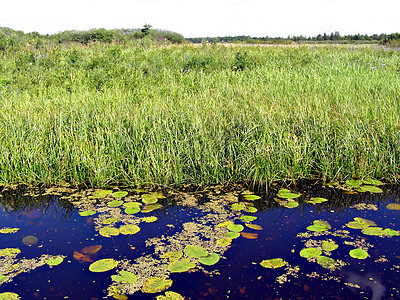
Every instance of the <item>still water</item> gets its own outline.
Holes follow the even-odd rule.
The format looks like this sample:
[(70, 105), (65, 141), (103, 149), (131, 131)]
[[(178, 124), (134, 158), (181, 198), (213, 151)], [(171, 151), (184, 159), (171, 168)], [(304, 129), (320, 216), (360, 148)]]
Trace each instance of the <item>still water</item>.
[[(203, 190), (188, 189), (184, 191), (161, 191), (155, 192), (118, 188), (107, 190), (79, 190), (67, 186), (48, 189), (4, 189), (0, 198), (0, 293), (14, 293), (25, 299), (153, 299), (170, 291), (178, 293), (185, 299), (400, 299), (400, 211), (398, 187), (383, 185), (377, 189), (344, 183), (330, 186), (309, 183), (290, 187), (286, 191), (279, 187), (261, 191), (251, 192), (241, 187), (210, 187)], [(111, 263), (98, 272), (95, 267), (97, 261)], [(280, 259), (274, 268), (268, 268), (269, 259)], [(150, 285), (151, 278), (158, 278), (156, 284)], [(147, 288), (156, 286), (156, 293)]]

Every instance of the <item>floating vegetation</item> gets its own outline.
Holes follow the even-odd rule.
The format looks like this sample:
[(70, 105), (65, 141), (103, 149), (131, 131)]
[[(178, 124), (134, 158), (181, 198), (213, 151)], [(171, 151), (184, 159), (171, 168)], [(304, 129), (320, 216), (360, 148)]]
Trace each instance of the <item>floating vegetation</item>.
[(257, 217), (253, 216), (243, 215), (245, 216), (241, 216), (239, 219), (242, 221), (248, 223), (246, 222), (251, 222), (257, 219)]
[(107, 196), (112, 194), (112, 190), (97, 190), (93, 195), (93, 197), (98, 198), (103, 198)]
[(166, 295), (160, 295), (156, 297), (156, 300), (185, 300), (185, 298), (178, 293), (170, 291), (166, 291), (165, 294)]
[(231, 205), (231, 209), (235, 211), (240, 211), (245, 209), (246, 207), (246, 205), (242, 203), (235, 203)]
[(108, 227), (103, 227), (99, 230), (99, 234), (104, 237), (118, 236), (120, 234), (120, 230), (117, 230), (119, 229), (112, 227), (110, 227), (106, 226)]
[(189, 257), (195, 258), (199, 258), (208, 255), (208, 251), (202, 247), (201, 246), (193, 245), (187, 245), (184, 249), (184, 253)]
[(355, 249), (350, 250), (349, 254), (352, 258), (361, 259), (365, 259), (369, 256), (368, 252), (363, 249), (359, 248)]
[(27, 235), (29, 236), (25, 236), (22, 240), (22, 243), (25, 245), (30, 246), (34, 245), (38, 242), (38, 238), (34, 236), (30, 235)]
[(386, 208), (390, 210), (400, 210), (400, 204), (398, 203), (390, 203), (388, 204), (387, 204)]
[(173, 273), (187, 272), (189, 270), (195, 268), (196, 264), (196, 263), (187, 258), (184, 258), (180, 260), (175, 260), (170, 263), (167, 270)]
[(140, 231), (140, 227), (136, 225), (132, 224), (127, 224), (129, 225), (124, 225), (119, 228), (120, 233), (124, 235), (132, 235), (138, 233)]
[(119, 270), (119, 275), (113, 275), (111, 276), (112, 280), (116, 282), (127, 283), (133, 283), (137, 282), (137, 278), (135, 274), (134, 273), (122, 270), (120, 272)]
[(142, 208), (141, 211), (144, 213), (148, 213), (153, 211), (162, 207), (162, 205), (160, 204), (151, 204), (153, 205), (148, 205)]
[(216, 227), (223, 228), (224, 228), (231, 224), (235, 224), (234, 223), (233, 221), (226, 221), (222, 222), (216, 225)]
[(400, 232), (389, 228), (383, 230), (386, 235), (391, 236), (400, 236)]
[(317, 263), (323, 267), (326, 268), (330, 270), (334, 270), (339, 267), (337, 261), (329, 257), (320, 255), (321, 256), (317, 256)]
[(361, 180), (356, 180), (352, 179), (350, 180), (346, 180), (345, 184), (349, 187), (352, 188), (357, 188), (361, 186), (362, 182)]
[(142, 218), (142, 221), (147, 223), (151, 223), (157, 221), (157, 217), (155, 216), (149, 216), (151, 217), (146, 217)]
[(306, 201), (307, 203), (312, 204), (319, 204), (325, 202), (329, 201), (328, 200), (328, 199), (320, 197), (314, 197), (316, 198), (311, 198), (311, 199)]
[(112, 217), (110, 218), (104, 219), (102, 222), (102, 224), (107, 225), (113, 224), (118, 222), (119, 221), (117, 217)]
[(383, 193), (383, 190), (378, 187), (370, 185), (363, 185), (356, 189), (357, 192), (362, 192), (379, 193)]
[(261, 199), (261, 197), (257, 195), (249, 194), (245, 194), (247, 195), (243, 195), (243, 199), (250, 201), (252, 201), (256, 200)]
[(125, 213), (128, 214), (135, 214), (139, 212), (140, 212), (140, 207), (138, 206), (134, 206), (136, 207), (129, 207), (124, 210)]
[(234, 239), (238, 238), (240, 235), (240, 233), (238, 232), (234, 232), (231, 231), (224, 233), (224, 236), (229, 238)]
[(215, 253), (212, 253), (207, 256), (200, 257), (198, 260), (201, 264), (208, 265), (210, 266), (216, 264), (219, 260), (220, 259), (219, 255)]
[(246, 211), (249, 213), (256, 213), (257, 212), (257, 208), (253, 207), (249, 206), (251, 207), (247, 207)]
[(9, 257), (13, 257), (19, 254), (20, 252), (21, 254), (21, 250), (17, 248), (6, 248), (4, 249), (0, 249), (0, 257), (8, 256)]
[(96, 211), (90, 210), (86, 211), (83, 211), (79, 212), (79, 215), (84, 217), (86, 216), (90, 216), (96, 214)]
[(278, 192), (277, 196), (281, 198), (287, 199), (291, 199), (300, 197), (301, 194), (298, 194), (294, 193), (287, 189), (280, 189)]
[(256, 239), (258, 238), (258, 234), (256, 233), (240, 232), (240, 235), (245, 238), (248, 239)]
[(117, 191), (115, 192), (114, 192), (110, 195), (113, 196), (115, 198), (122, 198), (128, 195), (128, 192), (124, 191)]
[(317, 257), (321, 255), (322, 253), (322, 251), (318, 249), (314, 248), (304, 248), (306, 249), (302, 249), (299, 254), (301, 257), (308, 258)]
[(334, 241), (330, 240), (331, 241), (326, 241), (326, 240), (322, 242), (322, 249), (325, 251), (329, 252), (333, 251), (337, 249), (339, 245)]
[(21, 298), (18, 294), (11, 292), (3, 292), (5, 293), (0, 293), (0, 300), (20, 300)]
[(21, 228), (14, 228), (6, 227), (1, 229), (0, 228), (0, 233), (3, 234), (15, 233)]
[(377, 236), (381, 236), (385, 235), (383, 228), (379, 227), (368, 227), (363, 229), (362, 228), (362, 233), (368, 235)]
[(287, 208), (295, 208), (299, 206), (299, 203), (295, 201), (289, 201), (287, 202), (282, 204), (282, 206), (286, 207)]
[(327, 231), (327, 230), (331, 229), (331, 227), (328, 222), (321, 220), (315, 220), (314, 222), (313, 220), (313, 225), (308, 226), (307, 229), (307, 230), (317, 232)]
[(64, 259), (64, 257), (60, 256), (57, 256), (49, 258), (46, 262), (49, 266), (56, 266), (62, 263)]
[(171, 261), (172, 261), (182, 258), (183, 254), (183, 252), (181, 251), (169, 251), (161, 255), (161, 258), (166, 258), (170, 260)]
[(376, 226), (376, 223), (372, 221), (365, 219), (357, 217), (356, 218), (355, 216), (354, 221), (347, 223), (346, 226), (353, 229), (362, 229), (366, 228), (370, 226)]
[(227, 227), (227, 229), (233, 232), (240, 232), (244, 230), (244, 226), (239, 224), (229, 224)]
[(261, 230), (263, 229), (262, 226), (256, 224), (252, 224), (246, 223), (245, 226), (254, 230)]
[(219, 239), (218, 238), (217, 243), (220, 245), (226, 247), (230, 245), (231, 245), (232, 241), (232, 239), (228, 237), (223, 238)]
[(150, 278), (147, 280), (142, 288), (142, 292), (147, 293), (156, 293), (161, 292), (167, 289), (172, 285), (173, 281), (165, 277), (161, 278), (157, 277), (152, 277), (154, 278)]
[(121, 206), (123, 204), (123, 200), (111, 200), (113, 201), (109, 201), (107, 204), (107, 206), (112, 208)]
[(154, 204), (158, 202), (158, 199), (156, 195), (152, 194), (143, 194), (142, 197), (142, 202), (146, 204)]
[(272, 259), (264, 260), (259, 264), (262, 266), (266, 268), (271, 268), (273, 269), (282, 267), (286, 265), (287, 263), (286, 261), (281, 258), (276, 258)]
[(93, 263), (89, 266), (89, 270), (92, 272), (105, 272), (115, 268), (118, 264), (119, 263), (115, 260), (111, 258), (107, 258), (109, 259), (102, 259), (97, 261)]

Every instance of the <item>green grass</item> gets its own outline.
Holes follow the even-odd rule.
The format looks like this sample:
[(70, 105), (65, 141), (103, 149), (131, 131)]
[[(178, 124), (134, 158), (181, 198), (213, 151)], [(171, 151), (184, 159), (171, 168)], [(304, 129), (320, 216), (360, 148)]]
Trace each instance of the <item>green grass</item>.
[(187, 183), (204, 184), (245, 181), (250, 184), (262, 184), (285, 179), (318, 178), (323, 180), (371, 177), (393, 181), (399, 180), (400, 154), (400, 73), (400, 52), (378, 50), (365, 47), (356, 48), (339, 46), (311, 47), (178, 46), (160, 47), (140, 41), (123, 45), (93, 43), (86, 46), (76, 44), (66, 45), (50, 44), (15, 46), (13, 50), (2, 51), (0, 66), (0, 183), (42, 183), (49, 184), (65, 181), (92, 186), (106, 186), (110, 184), (178, 186)]

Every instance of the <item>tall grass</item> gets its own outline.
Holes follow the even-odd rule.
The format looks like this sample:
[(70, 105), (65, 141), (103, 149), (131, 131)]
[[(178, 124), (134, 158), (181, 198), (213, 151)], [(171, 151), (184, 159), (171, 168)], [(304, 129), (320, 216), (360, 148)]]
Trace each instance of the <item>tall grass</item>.
[(106, 186), (112, 183), (132, 185), (159, 185), (178, 186), (186, 183), (207, 184), (234, 181), (245, 181), (252, 184), (262, 184), (284, 179), (317, 178), (325, 180), (351, 178), (374, 177), (395, 181), (399, 179), (400, 155), (399, 99), (400, 95), (400, 58), (398, 52), (346, 47), (270, 47), (180, 46), (156, 47), (144, 41), (122, 45), (93, 43), (86, 46), (49, 44), (18, 46), (0, 53), (0, 183), (26, 182), (53, 183), (65, 181), (92, 186)]

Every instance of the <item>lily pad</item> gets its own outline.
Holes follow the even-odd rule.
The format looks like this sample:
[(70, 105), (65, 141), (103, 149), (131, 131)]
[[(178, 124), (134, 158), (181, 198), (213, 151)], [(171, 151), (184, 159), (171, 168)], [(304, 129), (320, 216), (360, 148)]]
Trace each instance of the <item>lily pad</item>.
[(240, 235), (241, 234), (237, 232), (233, 232), (229, 231), (229, 232), (224, 233), (224, 236), (232, 239), (238, 238)]
[(232, 241), (232, 239), (228, 237), (226, 237), (224, 238), (219, 239), (218, 238), (217, 243), (220, 245), (225, 247), (231, 245)]
[(333, 270), (337, 268), (338, 266), (338, 265), (337, 261), (329, 257), (325, 256), (318, 256), (317, 259), (317, 263), (323, 267), (329, 269), (329, 270)]
[(185, 300), (185, 298), (178, 293), (170, 291), (166, 291), (165, 294), (166, 295), (160, 295), (156, 297), (156, 300)]
[(256, 230), (262, 230), (263, 228), (259, 225), (255, 224), (251, 224), (247, 223), (246, 225), (245, 223), (246, 227)]
[(325, 226), (317, 225), (311, 225), (307, 227), (307, 230), (317, 232), (327, 231), (328, 230)]
[(286, 189), (281, 189), (280, 191), (279, 189), (277, 196), (281, 198), (288, 199), (292, 199), (300, 197), (301, 194), (292, 193), (290, 190)]
[(354, 221), (347, 223), (346, 226), (353, 229), (364, 229), (370, 226), (376, 226), (376, 223), (373, 221), (372, 221), (358, 217), (356, 217), (355, 216)]
[(286, 261), (281, 258), (276, 258), (274, 259), (264, 260), (259, 264), (262, 266), (266, 268), (273, 268), (273, 269), (282, 267), (286, 265), (287, 263)]
[(167, 252), (162, 255), (161, 254), (161, 258), (166, 258), (170, 260), (168, 261), (172, 261), (182, 258), (183, 254), (183, 252), (181, 251), (170, 251), (168, 252)]
[(143, 222), (150, 223), (157, 221), (157, 217), (155, 216), (152, 216), (148, 217), (143, 217), (142, 220)]
[(118, 222), (119, 221), (117, 217), (109, 217), (111, 218), (104, 219), (102, 222), (102, 224), (107, 225), (113, 224)]
[(314, 225), (323, 226), (327, 228), (328, 230), (332, 228), (328, 222), (323, 220), (317, 220), (313, 221), (313, 223)]
[(198, 260), (201, 264), (208, 265), (212, 265), (216, 264), (219, 260), (220, 259), (219, 255), (215, 253), (212, 253), (207, 256), (199, 258)]
[(239, 224), (229, 224), (227, 227), (227, 229), (233, 232), (240, 232), (244, 230), (244, 226)]
[(245, 209), (247, 207), (242, 203), (235, 203), (231, 205), (231, 209), (235, 211), (240, 211)]
[(322, 249), (325, 251), (330, 252), (336, 250), (338, 248), (338, 244), (337, 244), (333, 241), (323, 241), (322, 244)]
[(378, 180), (370, 178), (367, 178), (363, 180), (362, 183), (367, 185), (371, 185), (378, 186), (385, 184), (384, 183)]
[(151, 204), (153, 205), (148, 205), (141, 209), (142, 212), (144, 213), (148, 213), (153, 211), (162, 207), (162, 205), (160, 204)]
[(5, 249), (0, 249), (0, 257), (4, 257), (6, 256), (13, 257), (19, 254), (20, 252), (21, 254), (21, 250), (17, 248), (3, 248)]
[(361, 180), (346, 180), (346, 182), (345, 182), (347, 186), (353, 188), (357, 188), (361, 186), (362, 182)]
[(161, 278), (157, 277), (152, 277), (147, 280), (141, 290), (145, 293), (156, 293), (161, 292), (167, 289), (172, 285), (173, 281), (165, 277)]
[(243, 197), (245, 200), (252, 201), (256, 200), (261, 199), (261, 197), (257, 195), (249, 194), (248, 195), (244, 195)]
[(248, 239), (256, 239), (258, 238), (258, 234), (256, 233), (240, 232), (240, 234), (243, 238)]
[(6, 227), (1, 229), (0, 228), (0, 233), (2, 234), (15, 233), (21, 228), (12, 228)]
[(387, 209), (392, 210), (400, 210), (400, 204), (398, 203), (389, 203), (386, 207)]
[(379, 227), (369, 227), (362, 229), (362, 233), (363, 233), (367, 235), (377, 236), (381, 236), (385, 235), (383, 228)]
[(119, 272), (119, 275), (113, 275), (111, 276), (112, 280), (116, 282), (127, 283), (133, 283), (137, 282), (137, 278), (136, 275), (130, 272), (122, 270), (122, 271)]
[(111, 227), (103, 227), (99, 230), (99, 234), (104, 237), (118, 236), (120, 232), (117, 228)]
[(154, 204), (158, 202), (158, 199), (156, 195), (150, 194), (143, 194), (142, 197), (142, 202), (146, 204)]
[(0, 293), (0, 300), (20, 300), (21, 298), (18, 294), (11, 292), (3, 292), (5, 293)]
[(111, 194), (112, 194), (112, 190), (98, 190), (92, 195), (96, 198), (103, 198)]
[(134, 214), (140, 212), (140, 207), (138, 206), (134, 207), (129, 207), (124, 210), (125, 213), (128, 214)]
[(111, 200), (113, 201), (109, 201), (107, 204), (108, 207), (114, 208), (122, 205), (124, 201), (122, 200)]
[(349, 252), (349, 254), (352, 258), (361, 259), (365, 259), (369, 256), (367, 251), (363, 250), (364, 249), (356, 248), (358, 249), (354, 249)]
[(306, 249), (302, 249), (299, 254), (300, 254), (301, 257), (308, 258), (317, 257), (321, 255), (322, 253), (322, 251), (316, 248), (304, 248)]
[(379, 193), (383, 193), (383, 190), (376, 186), (368, 185), (364, 185), (356, 189), (356, 191), (361, 192)]
[(96, 211), (90, 210), (86, 211), (79, 212), (79, 215), (83, 217), (88, 216), (90, 216), (96, 214)]
[(307, 203), (312, 204), (319, 204), (325, 202), (329, 201), (328, 200), (328, 199), (320, 197), (317, 197), (313, 198), (309, 199), (311, 200), (306, 201)]
[(291, 201), (287, 202), (281, 205), (287, 208), (295, 208), (299, 206), (299, 203), (295, 201)]
[(190, 261), (190, 259), (186, 258), (180, 260), (176, 260), (172, 262), (168, 265), (168, 271), (175, 273), (179, 273), (189, 271), (187, 270), (192, 269), (196, 266), (195, 262)]
[(199, 258), (203, 256), (207, 256), (208, 255), (208, 251), (202, 247), (201, 246), (193, 245), (187, 245), (184, 249), (184, 253), (188, 256), (194, 258)]
[(115, 191), (117, 192), (113, 192), (111, 195), (115, 198), (122, 198), (128, 195), (128, 192), (126, 191)]
[(56, 266), (62, 263), (64, 259), (64, 258), (60, 256), (55, 256), (57, 257), (52, 257), (47, 260), (46, 263), (50, 266)]
[(247, 212), (250, 213), (256, 213), (257, 212), (257, 208), (253, 207), (247, 207)]
[(124, 202), (123, 205), (126, 208), (133, 208), (137, 207), (142, 206), (142, 203), (138, 202)]
[(0, 275), (0, 283), (8, 278), (6, 277), (8, 276), (3, 275)]
[(109, 259), (102, 259), (97, 261), (93, 263), (89, 266), (89, 270), (92, 272), (105, 272), (115, 268), (118, 264), (118, 262), (111, 258), (107, 258)]
[(257, 217), (253, 216), (243, 215), (245, 216), (241, 216), (239, 219), (242, 221), (248, 223), (246, 222), (251, 222), (257, 219)]
[(224, 221), (224, 222), (217, 224), (216, 227), (222, 228), (226, 227), (230, 224), (234, 224), (234, 222), (232, 221)]
[(38, 242), (38, 238), (34, 236), (30, 235), (26, 236), (22, 239), (22, 242), (24, 245), (31, 246), (37, 243)]
[(119, 228), (119, 231), (124, 235), (130, 235), (138, 233), (140, 231), (140, 227), (136, 225), (132, 224), (127, 224), (129, 225), (124, 225)]
[(398, 236), (400, 235), (399, 231), (398, 231), (391, 229), (388, 228), (383, 230), (386, 235), (393, 236)]

